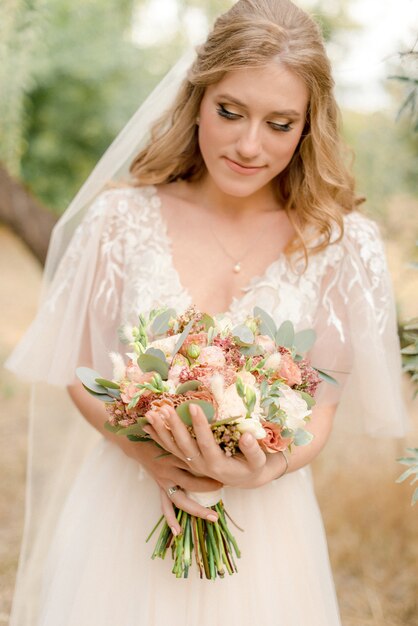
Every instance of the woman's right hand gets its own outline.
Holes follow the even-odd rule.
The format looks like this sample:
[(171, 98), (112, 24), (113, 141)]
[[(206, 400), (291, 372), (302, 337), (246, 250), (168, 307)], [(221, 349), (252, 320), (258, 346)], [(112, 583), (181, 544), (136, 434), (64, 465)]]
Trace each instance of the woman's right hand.
[[(123, 447), (126, 454), (140, 463), (147, 472), (159, 484), (162, 511), (175, 536), (181, 532), (181, 528), (176, 518), (174, 505), (192, 515), (214, 522), (218, 517), (215, 511), (202, 506), (187, 496), (183, 490), (198, 492), (205, 492), (214, 491), (221, 488), (222, 484), (208, 477), (198, 477), (192, 474), (186, 462), (171, 454), (165, 453), (153, 443), (136, 443), (125, 440)], [(168, 490), (171, 487), (180, 487), (170, 498), (168, 494)]]

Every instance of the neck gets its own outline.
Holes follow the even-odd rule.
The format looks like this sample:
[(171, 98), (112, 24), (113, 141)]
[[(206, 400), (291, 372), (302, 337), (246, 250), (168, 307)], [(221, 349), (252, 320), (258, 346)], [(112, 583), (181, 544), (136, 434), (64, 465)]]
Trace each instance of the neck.
[(225, 193), (215, 184), (210, 176), (206, 175), (197, 184), (202, 199), (199, 204), (211, 213), (215, 212), (225, 217), (233, 219), (243, 218), (258, 214), (280, 210), (282, 206), (277, 198), (272, 185), (265, 186), (249, 196), (238, 197)]

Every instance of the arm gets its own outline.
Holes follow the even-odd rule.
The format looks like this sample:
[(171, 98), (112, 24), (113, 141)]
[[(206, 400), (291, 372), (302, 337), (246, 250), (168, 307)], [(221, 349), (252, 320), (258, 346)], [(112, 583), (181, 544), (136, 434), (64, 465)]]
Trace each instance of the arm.
[[(197, 473), (209, 476), (216, 480), (221, 480), (227, 485), (242, 488), (255, 488), (263, 485), (282, 475), (287, 467), (282, 454), (265, 454), (251, 434), (245, 433), (240, 440), (240, 447), (244, 457), (227, 457), (215, 442), (210, 428), (204, 415), (199, 407), (191, 407), (191, 411), (196, 439), (192, 438), (174, 410), (163, 408), (160, 413), (153, 412), (151, 416), (152, 427), (146, 427), (147, 432), (166, 449), (183, 458), (191, 458), (187, 465)], [(309, 445), (295, 448), (289, 456), (289, 471), (294, 471), (310, 463), (325, 445), (331, 431), (336, 405), (327, 405), (314, 410), (308, 429), (315, 437)], [(170, 427), (174, 442), (164, 424), (163, 418)]]
[[(153, 442), (147, 443), (137, 443), (129, 441), (126, 437), (116, 435), (106, 430), (103, 426), (107, 420), (107, 414), (103, 403), (87, 393), (80, 381), (67, 387), (69, 395), (85, 419), (108, 440), (119, 447), (125, 454), (139, 462), (157, 483), (160, 488), (162, 510), (170, 526), (180, 532), (180, 527), (175, 517), (172, 502), (167, 495), (167, 488), (176, 485), (191, 491), (212, 491), (220, 488), (222, 484), (210, 478), (193, 476), (186, 462), (172, 455), (161, 457), (161, 452)], [(186, 496), (184, 492), (179, 490), (175, 495), (175, 503), (185, 511), (199, 517), (210, 519), (208, 515), (214, 514), (212, 510), (208, 510)]]

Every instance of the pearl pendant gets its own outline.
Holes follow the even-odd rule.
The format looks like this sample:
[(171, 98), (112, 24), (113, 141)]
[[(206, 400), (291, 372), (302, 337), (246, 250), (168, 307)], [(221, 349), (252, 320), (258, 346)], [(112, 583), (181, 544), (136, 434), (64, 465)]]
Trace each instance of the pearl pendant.
[(241, 270), (241, 266), (240, 262), (237, 262), (234, 266), (233, 270), (235, 273), (239, 273)]

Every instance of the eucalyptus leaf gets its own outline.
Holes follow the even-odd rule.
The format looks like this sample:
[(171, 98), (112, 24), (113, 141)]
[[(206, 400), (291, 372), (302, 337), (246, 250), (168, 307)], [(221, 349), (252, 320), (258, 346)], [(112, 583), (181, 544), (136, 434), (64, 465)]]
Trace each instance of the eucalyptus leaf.
[(139, 366), (143, 372), (149, 372), (154, 371), (158, 372), (163, 380), (167, 380), (168, 376), (169, 368), (168, 363), (160, 358), (152, 354), (144, 353), (139, 356), (137, 360)]
[(214, 406), (209, 402), (206, 401), (193, 399), (194, 400), (188, 400), (184, 402), (180, 405), (176, 407), (176, 411), (179, 416), (183, 422), (187, 426), (192, 426), (192, 421), (189, 409), (190, 404), (195, 404), (200, 406), (204, 413), (209, 423), (211, 423), (213, 419), (215, 412)]
[(158, 349), (153, 347), (149, 347), (145, 352), (145, 354), (149, 354), (154, 356), (160, 359), (164, 362), (166, 362), (166, 357), (164, 353), (161, 349)]
[(316, 368), (315, 368), (320, 378), (325, 381), (329, 383), (334, 385), (338, 385), (338, 381), (331, 376), (325, 372)]
[(413, 506), (418, 500), (418, 487), (414, 490), (411, 503)]
[(255, 345), (245, 346), (247, 345), (239, 347), (241, 353), (246, 356), (260, 356), (264, 354), (264, 352), (261, 347), (254, 344)]
[(232, 334), (235, 340), (239, 345), (248, 346), (254, 343), (254, 335), (252, 331), (246, 325), (242, 324), (232, 329)]
[(293, 323), (289, 321), (284, 321), (281, 325), (276, 334), (275, 339), (277, 345), (289, 348), (292, 348), (294, 340), (295, 334)]
[(314, 344), (316, 340), (316, 332), (312, 329), (305, 329), (295, 334), (293, 344), (293, 346), (297, 352), (302, 354), (307, 352), (311, 349)]
[(109, 389), (114, 389), (119, 390), (121, 386), (117, 383), (103, 378), (96, 378), (95, 380), (97, 384), (101, 385)]
[(149, 437), (138, 436), (134, 435), (127, 435), (127, 439), (133, 442), (148, 442), (150, 441)]
[(109, 422), (105, 422), (104, 426), (105, 427), (103, 428), (112, 433), (117, 433), (120, 429), (122, 427), (113, 425)]
[(98, 394), (107, 394), (107, 389), (102, 385), (97, 383), (97, 379), (101, 379), (101, 375), (93, 369), (85, 367), (78, 367), (76, 370), (76, 374), (79, 379), (82, 383), (85, 388)]
[(294, 444), (297, 446), (303, 446), (308, 444), (312, 441), (313, 437), (312, 433), (309, 432), (301, 428), (299, 428), (295, 431), (294, 438)]
[(114, 402), (116, 398), (110, 395), (109, 395), (105, 392), (100, 392), (100, 393), (92, 391), (92, 390), (82, 383), (84, 389), (94, 397), (101, 401), (106, 402)]
[(264, 310), (257, 306), (255, 306), (253, 312), (255, 317), (259, 317), (261, 321), (260, 326), (260, 333), (266, 335), (275, 340), (276, 335), (277, 331), (277, 327), (272, 317)]
[(151, 327), (152, 333), (155, 335), (161, 335), (166, 334), (170, 327), (169, 322), (171, 318), (176, 317), (176, 312), (174, 308), (170, 308), (157, 315), (153, 321)]
[(146, 418), (140, 418), (137, 423), (126, 427), (121, 427), (116, 434), (121, 435), (132, 435), (144, 437), (147, 437), (147, 434), (143, 430), (143, 426), (148, 423)]
[(189, 322), (184, 329), (179, 338), (174, 348), (172, 355), (173, 358), (178, 352), (182, 346), (185, 340), (189, 334), (194, 323), (194, 320), (190, 320)]
[(187, 382), (181, 384), (176, 388), (175, 392), (177, 395), (181, 395), (189, 391), (193, 391), (197, 390), (201, 386), (201, 382), (196, 380), (192, 380), (188, 381), (185, 381)]

